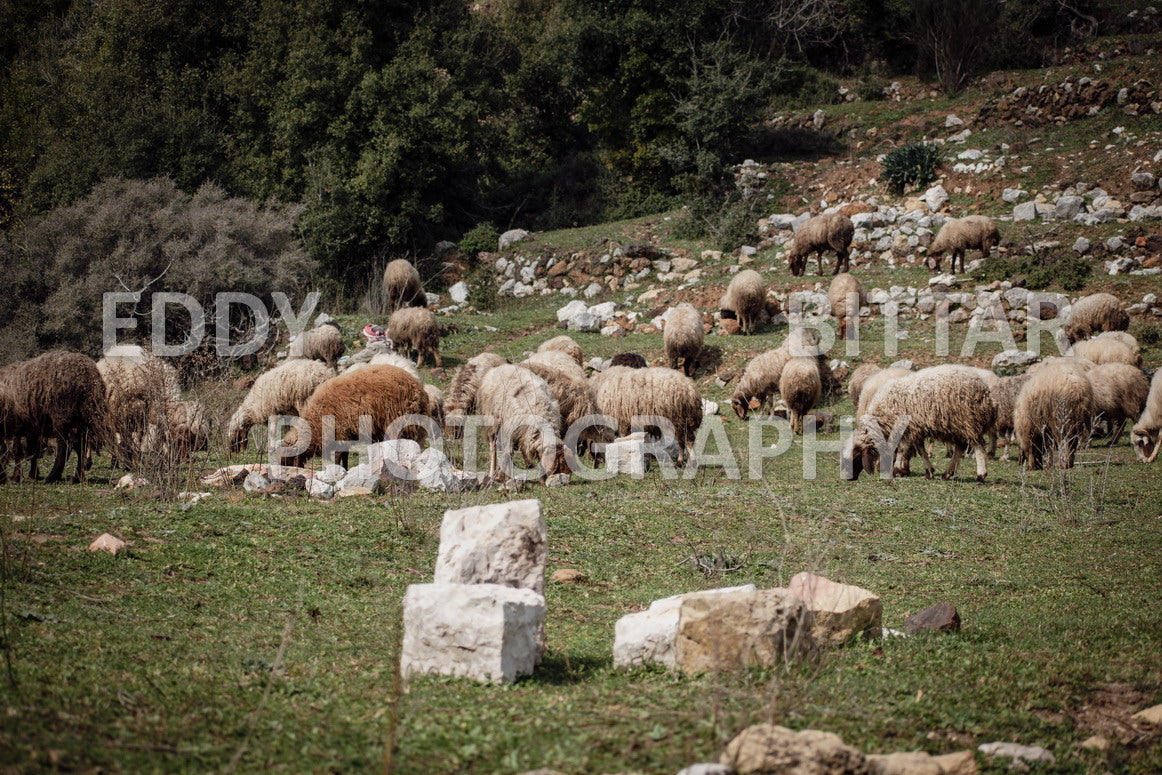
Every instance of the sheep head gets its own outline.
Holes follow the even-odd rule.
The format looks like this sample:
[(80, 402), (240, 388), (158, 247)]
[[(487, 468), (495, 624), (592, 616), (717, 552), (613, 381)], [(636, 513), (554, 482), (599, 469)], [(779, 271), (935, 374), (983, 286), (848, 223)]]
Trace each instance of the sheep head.
[(1131, 439), (1137, 459), (1141, 462), (1151, 463), (1156, 460), (1162, 447), (1162, 437), (1157, 428), (1149, 429), (1135, 427), (1131, 433)]

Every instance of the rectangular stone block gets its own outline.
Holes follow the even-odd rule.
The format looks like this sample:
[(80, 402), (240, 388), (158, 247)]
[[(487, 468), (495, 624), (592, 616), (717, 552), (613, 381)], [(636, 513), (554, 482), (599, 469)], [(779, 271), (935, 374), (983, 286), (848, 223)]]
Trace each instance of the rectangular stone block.
[(855, 586), (838, 583), (821, 576), (802, 571), (791, 579), (789, 591), (804, 602), (814, 616), (813, 635), (821, 645), (842, 645), (858, 634), (866, 638), (877, 637), (881, 634), (882, 604), (880, 598), (870, 591)]
[(615, 624), (615, 637), (613, 649), (614, 667), (621, 668), (658, 664), (670, 668), (676, 668), (675, 640), (678, 632), (679, 610), (684, 600), (691, 597), (723, 595), (738, 592), (754, 592), (754, 584), (682, 594), (653, 601), (647, 610), (621, 617)]
[(604, 450), (606, 468), (608, 472), (615, 474), (626, 474), (638, 478), (643, 478), (648, 468), (648, 461), (644, 451), (645, 443), (639, 440), (630, 440), (628, 441), (617, 441), (606, 444)]
[(774, 667), (815, 650), (816, 646), (811, 634), (812, 616), (804, 603), (784, 589), (766, 589), (715, 596), (689, 596), (680, 606), (675, 650), (677, 666), (685, 673), (694, 674), (737, 670), (750, 667)]
[(497, 584), (528, 589), (544, 595), (544, 574), (547, 555), (547, 529), (539, 501), (533, 498), (517, 501), (446, 511), (441, 526), (439, 547), (434, 578), (436, 584)]
[(532, 673), (539, 659), (538, 633), (542, 630), (546, 609), (544, 598), (534, 591), (493, 584), (437, 584), (409, 585), (404, 597), (403, 609), (404, 631), (401, 658), (401, 671), (405, 677), (418, 674), (434, 674), (465, 677), (482, 682), (506, 683)]

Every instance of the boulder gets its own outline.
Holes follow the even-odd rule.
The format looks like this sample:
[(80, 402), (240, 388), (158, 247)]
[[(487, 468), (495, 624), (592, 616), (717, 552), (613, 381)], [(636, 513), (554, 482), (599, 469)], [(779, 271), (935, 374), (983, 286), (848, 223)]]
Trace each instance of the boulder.
[(941, 602), (905, 619), (905, 630), (909, 635), (924, 631), (941, 632), (956, 632), (960, 630), (961, 622), (958, 612), (952, 604), (945, 602)]
[(1012, 217), (1013, 221), (1028, 221), (1035, 220), (1038, 215), (1038, 210), (1035, 202), (1030, 201), (1018, 204), (1013, 208)]
[(501, 234), (498, 240), (498, 247), (500, 251), (505, 251), (514, 244), (528, 238), (530, 235), (528, 231), (521, 229), (512, 229)]
[(992, 359), (991, 364), (993, 368), (1004, 367), (1020, 367), (1029, 365), (1036, 362), (1039, 358), (1038, 354), (1030, 351), (1012, 350), (1008, 350), (999, 353)]
[(931, 212), (938, 212), (942, 208), (949, 198), (948, 192), (939, 184), (928, 189), (924, 194), (922, 198)]
[(128, 546), (126, 542), (108, 533), (103, 533), (91, 542), (88, 548), (88, 552), (96, 552), (101, 551), (116, 555), (125, 552)]
[(1015, 764), (1019, 762), (1024, 763), (1043, 763), (1049, 765), (1055, 764), (1056, 758), (1050, 751), (1038, 746), (1029, 746), (1011, 742), (992, 742), (979, 745), (978, 750), (988, 756), (1013, 759)]
[(594, 315), (586, 311), (582, 311), (574, 315), (567, 320), (567, 328), (572, 331), (583, 332), (598, 332), (601, 327), (601, 321)]
[(452, 301), (457, 304), (462, 304), (467, 302), (469, 295), (469, 289), (467, 283), (460, 281), (449, 288), (449, 294)]
[(1057, 200), (1053, 213), (1055, 219), (1063, 221), (1070, 221), (1079, 214), (1085, 212), (1085, 201), (1082, 197), (1074, 196), (1063, 196)]
[(544, 576), (547, 551), (547, 529), (539, 501), (534, 498), (446, 511), (441, 524), (440, 539), (434, 579), (437, 584), (494, 584), (529, 589), (539, 594), (544, 593)]
[(788, 588), (791, 594), (803, 601), (811, 612), (813, 619), (812, 636), (821, 645), (843, 645), (857, 635), (868, 638), (878, 635), (882, 628), (882, 602), (878, 596), (859, 587), (837, 583), (824, 577), (806, 572), (802, 572), (793, 577)]
[(734, 592), (711, 596), (688, 596), (680, 603), (675, 650), (677, 666), (687, 674), (729, 671), (752, 667), (775, 667), (814, 650), (815, 644), (811, 635), (812, 617), (805, 604), (785, 588)]
[(755, 591), (754, 585), (739, 586), (677, 595), (653, 601), (647, 610), (623, 616), (616, 622), (613, 655), (614, 667), (625, 668), (657, 664), (669, 668), (677, 668), (675, 645), (679, 622), (679, 612), (684, 599), (695, 596), (712, 596)]
[(966, 751), (936, 756), (920, 751), (913, 752), (899, 752), (888, 754), (871, 754), (866, 757), (870, 775), (975, 775), (978, 770), (972, 751)]
[(566, 322), (574, 316), (580, 313), (587, 312), (589, 306), (583, 300), (575, 299), (567, 304), (563, 307), (557, 310), (556, 315), (558, 322)]
[(1136, 172), (1131, 175), (1131, 183), (1136, 190), (1141, 191), (1149, 191), (1155, 186), (1155, 176), (1149, 172)]
[(732, 767), (737, 773), (778, 773), (782, 775), (867, 775), (870, 770), (863, 754), (858, 750), (845, 744), (839, 736), (832, 733), (809, 729), (797, 732), (775, 724), (759, 724), (745, 729), (728, 743), (720, 758), (720, 763)]
[(514, 682), (519, 676), (531, 674), (539, 660), (541, 649), (539, 634), (542, 630), (546, 609), (543, 596), (534, 591), (495, 584), (435, 584), (409, 585), (403, 600), (404, 633), (400, 661), (401, 672), (406, 677), (418, 674), (435, 674), (467, 677), (482, 682)]
[(1018, 202), (1028, 194), (1025, 190), (1012, 188), (1007, 188), (1002, 191), (1001, 199), (1007, 203), (1014, 204)]

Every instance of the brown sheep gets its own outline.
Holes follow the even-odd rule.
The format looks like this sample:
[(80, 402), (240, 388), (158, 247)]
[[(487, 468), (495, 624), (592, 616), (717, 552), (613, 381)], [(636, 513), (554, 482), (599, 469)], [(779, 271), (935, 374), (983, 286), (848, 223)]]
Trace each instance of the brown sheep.
[(758, 272), (750, 269), (745, 269), (738, 272), (729, 283), (727, 290), (720, 303), (721, 308), (733, 312), (738, 321), (742, 334), (748, 335), (754, 332), (766, 308), (767, 284)]
[(346, 349), (340, 329), (333, 323), (325, 323), (315, 328), (302, 331), (291, 341), (288, 352), (288, 359), (295, 359), (302, 358), (320, 361), (333, 368)]
[(444, 406), (445, 417), (450, 435), (457, 436), (460, 426), (456, 423), (474, 412), (480, 383), (487, 371), (494, 367), (508, 363), (506, 359), (494, 353), (481, 353), (471, 358), (455, 372), (447, 394)]
[(1014, 418), (1014, 428), (1020, 447), (1019, 463), (1030, 469), (1039, 469), (1046, 463), (1051, 467), (1072, 468), (1077, 448), (1087, 439), (1093, 412), (1093, 391), (1084, 371), (1059, 361), (1068, 359), (1060, 359), (1033, 371), (1018, 395)]
[[(408, 415), (433, 415), (429, 397), (420, 382), (401, 369), (391, 366), (368, 366), (361, 369), (338, 376), (322, 384), (308, 400), (302, 410), (301, 417), (310, 427), (310, 439), (301, 452), (283, 455), (283, 464), (302, 466), (312, 457), (323, 453), (323, 417), (334, 418), (334, 441), (353, 441), (359, 439), (361, 415), (370, 418), (371, 441), (383, 441), (388, 428), (395, 419)], [(426, 431), (421, 426), (408, 426), (397, 438), (408, 438), (420, 442), (426, 440)], [(284, 437), (283, 448), (290, 448), (298, 445), (298, 430), (292, 427)], [(348, 452), (336, 452), (334, 461), (346, 467)]]
[(427, 301), (418, 271), (407, 259), (397, 259), (388, 263), (383, 276), (383, 283), (387, 312), (393, 312), (404, 307), (423, 307), (427, 305)]
[(1125, 331), (1129, 325), (1129, 316), (1117, 298), (1111, 294), (1102, 292), (1079, 298), (1072, 306), (1066, 323), (1063, 328), (1065, 335), (1073, 342), (1107, 331)]
[(1137, 458), (1142, 462), (1151, 463), (1156, 460), (1162, 447), (1162, 369), (1158, 369), (1152, 378), (1145, 408), (1139, 420), (1132, 428), (1131, 439)]
[(1119, 439), (1127, 422), (1135, 423), (1142, 414), (1150, 388), (1150, 381), (1140, 369), (1123, 363), (1108, 363), (1095, 367), (1086, 373), (1093, 392), (1095, 419), (1105, 419), (1110, 437), (1109, 446), (1113, 446)]
[[(943, 478), (952, 479), (965, 449), (972, 447), (976, 461), (978, 483), (983, 483), (987, 473), (987, 435), (995, 423), (995, 406), (990, 397), (988, 385), (975, 371), (955, 366), (935, 366), (888, 381), (879, 388), (852, 436), (852, 449), (844, 453), (844, 462), (851, 466), (852, 478), (857, 478), (863, 470), (874, 471), (879, 454), (878, 440), (889, 438), (899, 421), (908, 418), (896, 454), (891, 476), (903, 474), (903, 459), (914, 449), (924, 460), (926, 478), (932, 478), (934, 469), (923, 442), (929, 438), (952, 445), (953, 455)], [(868, 396), (866, 386), (861, 402)]]
[(795, 235), (793, 245), (787, 255), (790, 268), (793, 275), (800, 276), (804, 274), (809, 254), (816, 253), (819, 266), (819, 274), (823, 274), (823, 253), (827, 250), (834, 250), (838, 256), (833, 274), (837, 274), (841, 271), (850, 271), (849, 255), (854, 232), (852, 221), (844, 214), (836, 212), (814, 216), (802, 225)]
[[(26, 454), (31, 457), (30, 476), (36, 479), (38, 458), (46, 441), (53, 440), (56, 446), (54, 463), (44, 481), (51, 483), (61, 479), (69, 454), (77, 454), (77, 465), (73, 481), (82, 482), (90, 450), (102, 446), (110, 439), (106, 386), (94, 362), (83, 354), (56, 350), (14, 365), (5, 374), (9, 407), (6, 418), (0, 419), (0, 424), (11, 445), (2, 453), (15, 459), (14, 479), (18, 481), (21, 476), (22, 459)], [(7, 458), (0, 460), (0, 475), (5, 471)]]
[(573, 358), (578, 365), (583, 365), (583, 354), (580, 345), (573, 339), (566, 335), (561, 335), (550, 339), (544, 342), (538, 347), (537, 352), (556, 351), (564, 352)]
[(677, 369), (679, 360), (682, 360), (682, 371), (687, 376), (692, 376), (703, 347), (704, 333), (701, 313), (689, 303), (682, 303), (671, 309), (664, 325), (663, 342), (670, 369)]
[(610, 366), (624, 366), (632, 368), (646, 368), (648, 364), (644, 357), (636, 353), (621, 353), (614, 356), (610, 362)]
[(808, 356), (789, 358), (782, 371), (779, 382), (779, 391), (790, 411), (790, 419), (793, 433), (803, 433), (803, 416), (813, 408), (819, 400), (822, 388), (817, 358)]
[[(997, 416), (995, 428), (994, 439), (1003, 439), (1005, 443), (1005, 449), (1001, 459), (1007, 461), (1014, 436), (1014, 417), (1017, 398), (1021, 390), (1030, 377), (1028, 373), (1019, 375), (1001, 377), (996, 384), (990, 386), (990, 392), (997, 409)], [(989, 457), (995, 455), (995, 443), (990, 441)]]
[(838, 325), (838, 334), (840, 339), (846, 338), (848, 333), (848, 319), (858, 319), (861, 307), (866, 303), (866, 297), (861, 284), (858, 279), (849, 273), (845, 272), (835, 276), (830, 286), (828, 293), (832, 316), (836, 318)]
[(391, 316), (388, 328), (388, 336), (397, 348), (409, 354), (415, 353), (417, 367), (421, 367), (428, 354), (432, 356), (437, 367), (441, 367), (441, 359), (439, 354), (440, 332), (434, 313), (425, 307), (413, 307), (396, 310)]
[(964, 264), (965, 254), (968, 249), (980, 249), (983, 258), (989, 258), (991, 248), (1000, 243), (1000, 234), (992, 220), (985, 216), (976, 215), (946, 221), (929, 248), (930, 264), (933, 271), (940, 272), (944, 253), (952, 251), (951, 270), (955, 274), (958, 256), (960, 263), (960, 271), (965, 272)]

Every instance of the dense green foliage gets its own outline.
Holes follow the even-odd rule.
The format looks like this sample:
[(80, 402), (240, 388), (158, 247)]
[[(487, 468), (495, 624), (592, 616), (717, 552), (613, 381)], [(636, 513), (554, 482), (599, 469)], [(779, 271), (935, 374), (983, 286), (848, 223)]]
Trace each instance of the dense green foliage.
[(925, 143), (910, 143), (892, 150), (887, 154), (883, 162), (883, 177), (897, 193), (903, 193), (909, 186), (922, 187), (935, 179), (940, 156), (936, 146)]
[(1019, 282), (1029, 290), (1041, 290), (1056, 284), (1069, 293), (1084, 288), (1093, 270), (1092, 264), (1076, 254), (1043, 253), (1039, 254), (988, 259), (973, 276), (977, 281), (988, 282), (999, 280), (1011, 280)]
[[(778, 144), (755, 136), (765, 110), (837, 100), (835, 74), (932, 69), (912, 20), (923, 0), (682, 0), (666, 3), (649, 0), (505, 0), (476, 4), (458, 0), (317, 3), (306, 0), (249, 0), (214, 7), (188, 0), (108, 0), (102, 3), (13, 1), (0, 6), (0, 228), (75, 202), (107, 177), (172, 179), (186, 193), (211, 180), (232, 196), (304, 205), (298, 226), (304, 246), (332, 278), (350, 281), (391, 253), (424, 253), (439, 239), (454, 239), (479, 222), (544, 229), (629, 217), (699, 195), (721, 197), (729, 187), (728, 167), (759, 147), (778, 155)], [(1006, 2), (1004, 26), (988, 18), (989, 44), (963, 70), (993, 63), (1020, 34), (1020, 57), (1037, 56), (1036, 40), (1057, 43), (1081, 11), (1066, 11), (1058, 0)], [(984, 8), (987, 0), (958, 0), (958, 8)]]

